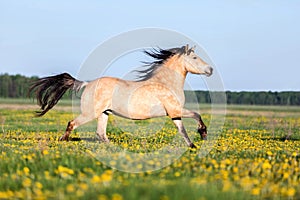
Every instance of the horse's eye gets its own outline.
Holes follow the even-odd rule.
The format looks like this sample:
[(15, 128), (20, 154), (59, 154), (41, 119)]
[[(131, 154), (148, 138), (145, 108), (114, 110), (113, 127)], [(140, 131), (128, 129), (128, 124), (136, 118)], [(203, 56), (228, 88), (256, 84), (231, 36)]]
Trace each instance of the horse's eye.
[(193, 59), (197, 59), (197, 57), (193, 57)]

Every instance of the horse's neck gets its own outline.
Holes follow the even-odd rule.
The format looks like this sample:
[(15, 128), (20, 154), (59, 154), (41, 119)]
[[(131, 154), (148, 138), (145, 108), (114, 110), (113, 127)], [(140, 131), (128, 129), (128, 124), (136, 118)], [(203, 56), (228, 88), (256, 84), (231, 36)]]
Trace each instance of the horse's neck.
[(179, 90), (183, 91), (184, 84), (186, 76), (186, 75), (185, 71), (183, 74), (182, 72), (168, 66), (160, 66), (162, 67), (158, 68), (153, 77), (149, 79), (149, 81), (158, 82), (163, 84), (169, 87), (170, 88), (176, 88), (174, 89)]

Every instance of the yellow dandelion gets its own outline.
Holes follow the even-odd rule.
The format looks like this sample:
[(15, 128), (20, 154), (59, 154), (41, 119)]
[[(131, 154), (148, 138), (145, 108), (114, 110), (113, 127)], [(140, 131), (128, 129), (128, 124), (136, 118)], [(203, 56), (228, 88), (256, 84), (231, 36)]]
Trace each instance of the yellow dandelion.
[(271, 151), (267, 151), (267, 155), (270, 156), (274, 155), (273, 154)]
[(94, 173), (93, 169), (86, 167), (83, 169), (84, 172), (93, 174)]
[(8, 191), (4, 192), (0, 191), (0, 199), (9, 199), (13, 197), (14, 197), (14, 193), (12, 191)]
[(49, 171), (44, 171), (44, 173), (45, 179), (49, 180), (51, 178), (50, 175)]
[(286, 192), (286, 195), (290, 197), (292, 197), (296, 194), (296, 190), (293, 188), (288, 188)]
[(96, 164), (96, 165), (100, 166), (98, 165), (101, 165), (101, 162), (97, 161)]
[(225, 164), (230, 165), (231, 164), (231, 160), (229, 159), (225, 159), (224, 163), (225, 161)]
[(179, 177), (181, 175), (180, 172), (175, 172), (174, 175), (175, 177)]
[(75, 191), (75, 187), (71, 184), (68, 184), (66, 187), (66, 191), (69, 193), (73, 193)]
[(59, 174), (64, 178), (68, 176), (68, 175), (72, 175), (74, 174), (74, 170), (68, 168), (63, 166), (59, 165), (57, 169), (56, 171), (55, 169), (55, 173)]
[(221, 169), (225, 169), (226, 168), (226, 164), (225, 163), (221, 163), (220, 166)]
[(283, 179), (288, 179), (289, 177), (289, 173), (288, 172), (284, 172), (283, 175)]
[(105, 182), (108, 182), (112, 180), (112, 174), (104, 173), (101, 175), (101, 179)]
[(22, 183), (23, 186), (26, 187), (30, 187), (32, 182), (31, 179), (27, 178), (25, 178)]
[(36, 188), (32, 190), (34, 191), (36, 198), (34, 198), (40, 200), (45, 199), (45, 196), (44, 198), (43, 193), (41, 189), (38, 189)]
[(91, 180), (92, 183), (100, 183), (101, 181), (101, 180), (100, 176), (94, 175)]
[(31, 170), (27, 167), (24, 167), (23, 170), (24, 173), (27, 177), (29, 175), (30, 171)]
[(256, 187), (252, 189), (251, 192), (252, 195), (259, 195), (260, 193), (260, 188), (258, 187)]
[(272, 168), (271, 164), (267, 161), (265, 161), (262, 166), (263, 169), (271, 169)]
[(79, 180), (82, 180), (86, 178), (87, 177), (86, 174), (85, 174), (81, 172), (79, 172), (77, 177), (78, 177)]
[(37, 189), (42, 189), (43, 187), (43, 185), (39, 182), (35, 182), (35, 184), (34, 184)]
[(123, 200), (123, 199), (122, 195), (121, 195), (117, 193), (116, 193), (112, 195), (112, 200)]
[(233, 167), (232, 171), (235, 173), (238, 173), (239, 169), (238, 171), (238, 167)]
[(286, 196), (287, 190), (284, 186), (283, 189), (282, 187), (280, 191), (281, 195)]
[(47, 150), (43, 150), (42, 153), (44, 155), (48, 155), (49, 153), (49, 151)]
[(80, 183), (79, 186), (79, 188), (83, 190), (87, 190), (88, 189), (88, 185), (85, 183)]
[(100, 194), (98, 197), (98, 200), (108, 200), (108, 197), (105, 195), (104, 194)]

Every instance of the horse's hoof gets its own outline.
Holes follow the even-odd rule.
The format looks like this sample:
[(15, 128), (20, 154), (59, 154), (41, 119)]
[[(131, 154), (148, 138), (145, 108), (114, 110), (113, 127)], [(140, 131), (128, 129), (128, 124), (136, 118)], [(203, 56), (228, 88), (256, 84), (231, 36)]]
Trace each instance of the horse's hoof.
[(197, 146), (196, 146), (192, 143), (188, 146), (193, 149), (197, 149)]
[(207, 135), (201, 135), (202, 140), (207, 140)]
[(62, 135), (59, 139), (59, 141), (68, 141), (68, 138), (67, 138), (63, 136)]
[(106, 144), (110, 143), (110, 140), (109, 139), (105, 140), (106, 139), (95, 138), (99, 141), (98, 142)]
[(110, 140), (108, 139), (104, 140), (101, 140), (101, 142), (109, 144), (107, 143), (110, 143)]

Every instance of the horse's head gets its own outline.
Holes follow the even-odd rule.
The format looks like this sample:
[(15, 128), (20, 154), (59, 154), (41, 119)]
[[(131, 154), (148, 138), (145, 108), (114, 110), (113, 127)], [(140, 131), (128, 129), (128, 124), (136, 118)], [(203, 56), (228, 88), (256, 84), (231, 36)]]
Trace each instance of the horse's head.
[(195, 46), (191, 48), (190, 49), (188, 45), (181, 47), (181, 54), (183, 61), (184, 66), (187, 71), (194, 74), (203, 74), (207, 76), (208, 76), (212, 75), (213, 69), (209, 64), (204, 61), (194, 52)]

